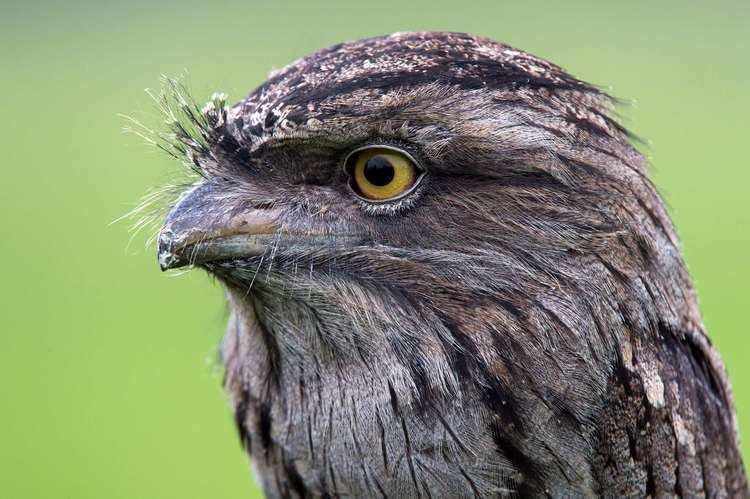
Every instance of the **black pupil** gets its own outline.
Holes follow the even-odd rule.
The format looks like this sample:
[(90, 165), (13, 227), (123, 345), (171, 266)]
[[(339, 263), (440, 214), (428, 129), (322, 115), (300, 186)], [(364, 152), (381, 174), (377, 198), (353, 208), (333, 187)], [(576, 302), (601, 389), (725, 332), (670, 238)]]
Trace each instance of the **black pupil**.
[(389, 160), (381, 156), (376, 155), (369, 159), (364, 166), (364, 177), (372, 184), (378, 186), (385, 186), (393, 180), (395, 173), (393, 166)]

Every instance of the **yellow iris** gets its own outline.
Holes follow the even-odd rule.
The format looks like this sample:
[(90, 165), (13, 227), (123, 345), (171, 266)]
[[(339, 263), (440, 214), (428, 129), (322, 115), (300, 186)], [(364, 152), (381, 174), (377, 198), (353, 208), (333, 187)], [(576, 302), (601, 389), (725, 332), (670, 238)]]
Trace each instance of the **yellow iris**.
[(373, 147), (362, 151), (356, 156), (353, 170), (354, 182), (357, 189), (362, 196), (372, 200), (385, 200), (399, 196), (411, 188), (417, 180), (419, 171), (408, 156), (391, 149)]

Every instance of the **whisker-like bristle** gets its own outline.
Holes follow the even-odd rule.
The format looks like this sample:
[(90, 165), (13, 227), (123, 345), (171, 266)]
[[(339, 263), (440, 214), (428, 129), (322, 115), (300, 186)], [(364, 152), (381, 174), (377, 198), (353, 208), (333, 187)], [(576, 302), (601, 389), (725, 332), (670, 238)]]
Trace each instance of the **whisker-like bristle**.
[(214, 93), (208, 102), (201, 106), (193, 99), (183, 78), (174, 78), (162, 75), (160, 90), (145, 89), (147, 94), (155, 104), (161, 117), (161, 124), (152, 126), (133, 116), (124, 114), (118, 115), (126, 121), (122, 129), (124, 133), (132, 133), (144, 141), (147, 145), (155, 147), (180, 161), (186, 167), (183, 180), (153, 189), (142, 198), (134, 208), (111, 223), (116, 223), (125, 220), (133, 220), (130, 229), (131, 235), (128, 248), (136, 236), (144, 230), (150, 232), (145, 245), (150, 246), (155, 242), (162, 221), (186, 187), (205, 175), (202, 165), (209, 162), (215, 162), (211, 146), (218, 131), (226, 124), (226, 95), (222, 93)]

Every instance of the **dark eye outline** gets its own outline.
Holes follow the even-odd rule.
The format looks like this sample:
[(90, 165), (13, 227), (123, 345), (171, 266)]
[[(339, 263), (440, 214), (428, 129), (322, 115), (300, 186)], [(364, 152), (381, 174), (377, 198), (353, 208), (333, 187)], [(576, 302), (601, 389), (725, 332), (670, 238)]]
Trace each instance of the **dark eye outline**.
[[(359, 199), (367, 203), (375, 205), (387, 205), (402, 200), (416, 191), (428, 172), (416, 158), (405, 149), (386, 144), (372, 143), (351, 150), (345, 157), (343, 161), (343, 169), (348, 178), (347, 186), (352, 193)], [(385, 149), (394, 151), (406, 157), (414, 166), (418, 172), (418, 174), (413, 184), (403, 192), (393, 197), (379, 200), (375, 200), (365, 197), (359, 193), (353, 184), (354, 180), (354, 176), (353, 167), (358, 154), (369, 149)]]

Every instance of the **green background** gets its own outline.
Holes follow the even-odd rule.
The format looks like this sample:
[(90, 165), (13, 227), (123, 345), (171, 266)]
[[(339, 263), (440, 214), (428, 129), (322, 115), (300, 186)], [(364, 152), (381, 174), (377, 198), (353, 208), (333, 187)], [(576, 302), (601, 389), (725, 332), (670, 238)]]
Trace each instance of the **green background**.
[[(227, 91), (234, 102), (260, 83), (268, 72), (314, 50), (340, 41), (396, 31), (424, 29), (466, 31), (505, 41), (546, 58), (636, 104), (621, 110), (630, 129), (652, 141), (646, 151), (653, 163), (655, 179), (671, 207), (700, 296), (705, 320), (733, 381), (741, 428), (750, 433), (750, 343), (746, 340), (750, 269), (747, 261), (750, 239), (748, 120), (750, 109), (750, 1), (627, 2), (618, 6), (597, 2), (356, 2), (249, 2), (226, 4), (210, 2), (73, 2), (0, 4), (0, 200), (0, 263), (0, 498), (240, 498), (258, 494), (238, 443), (215, 359), (225, 319), (221, 288), (202, 274), (168, 275), (158, 271), (153, 247), (146, 247), (143, 233), (129, 242), (128, 222), (109, 223), (128, 212), (148, 188), (170, 182), (181, 167), (134, 135), (123, 135), (121, 112), (155, 122), (156, 113), (143, 88), (158, 88), (160, 74), (179, 75), (187, 68), (190, 87), (201, 101), (215, 90)], [(742, 450), (750, 452), (750, 437), (745, 437)]]

